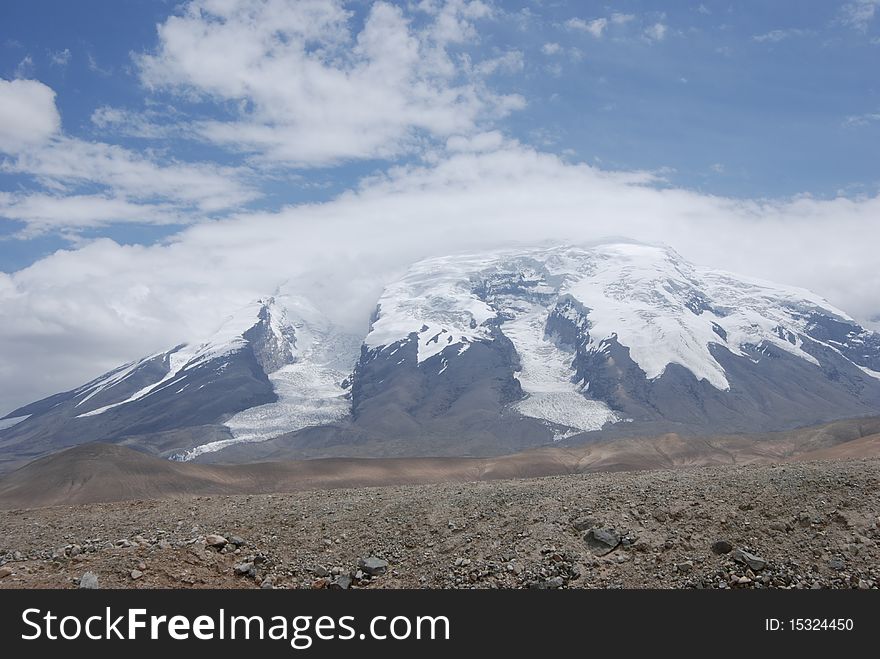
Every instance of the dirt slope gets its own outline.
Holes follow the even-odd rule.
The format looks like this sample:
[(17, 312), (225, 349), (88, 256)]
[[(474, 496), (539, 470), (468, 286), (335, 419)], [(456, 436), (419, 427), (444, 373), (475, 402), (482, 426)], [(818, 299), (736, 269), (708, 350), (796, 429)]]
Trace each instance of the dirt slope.
[(42, 458), (0, 479), (0, 508), (19, 508), (198, 495), (274, 493), (312, 489), (505, 479), (604, 471), (626, 471), (708, 465), (769, 463), (797, 460), (842, 459), (880, 457), (880, 419), (863, 419), (780, 433), (699, 438), (670, 434), (644, 439), (623, 438), (576, 446), (553, 446), (501, 457), (479, 458), (336, 458), (237, 465), (207, 465), (166, 461), (121, 446), (96, 443), (83, 445)]

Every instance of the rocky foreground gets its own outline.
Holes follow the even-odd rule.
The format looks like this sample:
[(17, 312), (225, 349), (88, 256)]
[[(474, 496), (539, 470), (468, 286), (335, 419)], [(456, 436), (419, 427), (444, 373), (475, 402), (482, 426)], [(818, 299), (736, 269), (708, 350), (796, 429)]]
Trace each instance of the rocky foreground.
[(314, 491), (269, 495), (193, 497), (0, 512), (0, 588), (405, 588), (880, 588), (880, 459), (765, 465), (706, 467), (662, 471), (599, 473), (515, 480)]

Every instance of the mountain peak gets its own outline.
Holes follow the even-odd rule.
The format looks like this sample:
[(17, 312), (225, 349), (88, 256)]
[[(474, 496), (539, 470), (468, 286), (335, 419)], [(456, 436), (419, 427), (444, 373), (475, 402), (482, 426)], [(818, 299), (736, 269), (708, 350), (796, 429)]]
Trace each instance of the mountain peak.
[(213, 334), (123, 366), (77, 389), (44, 399), (11, 413), (15, 425), (0, 429), (5, 445), (28, 457), (88, 439), (143, 443), (161, 455), (187, 460), (220, 450), (219, 461), (233, 456), (268, 457), (289, 450), (311, 453), (369, 451), (433, 454), (503, 452), (613, 427), (615, 433), (691, 430), (719, 432), (765, 431), (875, 413), (880, 409), (880, 337), (810, 292), (694, 265), (666, 246), (612, 240), (594, 244), (523, 248), (436, 257), (413, 264), (403, 277), (386, 285), (365, 338), (340, 330), (306, 298), (281, 291), (234, 310)]
[[(668, 366), (677, 364), (721, 391), (730, 387), (726, 372), (712, 351), (719, 346), (740, 357), (762, 346), (771, 346), (814, 364), (818, 363), (803, 342), (811, 312), (820, 311), (824, 316), (855, 326), (854, 320), (810, 292), (692, 265), (667, 246), (617, 241), (584, 246), (566, 246), (433, 258), (415, 264), (401, 280), (387, 287), (379, 303), (379, 312), (366, 342), (373, 349), (410, 337), (418, 338), (418, 362), (424, 361), (455, 345), (463, 353), (476, 341), (491, 341), (494, 326), (504, 333), (520, 315), (537, 304), (545, 308), (545, 320), (550, 317), (553, 306), (574, 298), (581, 305), (586, 339), (594, 352), (612, 339), (628, 349), (629, 355), (650, 381), (662, 376)], [(546, 340), (539, 322), (534, 336), (526, 340), (525, 350)]]

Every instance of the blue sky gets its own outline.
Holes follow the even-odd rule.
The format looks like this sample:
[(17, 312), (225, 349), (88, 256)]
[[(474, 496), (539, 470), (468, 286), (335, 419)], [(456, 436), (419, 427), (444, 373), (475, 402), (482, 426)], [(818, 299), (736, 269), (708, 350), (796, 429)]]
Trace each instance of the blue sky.
[(358, 334), (384, 286), (418, 258), (516, 244), (586, 242), (613, 236), (669, 245), (693, 262), (810, 289), (869, 327), (880, 328), (880, 270), (876, 266), (880, 229), (880, 0), (713, 2), (590, 2), (471, 0), (189, 0), (185, 1), (0, 2), (0, 411), (82, 383), (121, 363), (211, 333), (230, 311), (279, 289), (307, 297), (333, 321)]
[[(876, 156), (880, 125), (880, 32), (874, 2), (799, 1), (793, 2), (576, 2), (496, 2), (490, 15), (474, 19), (475, 38), (449, 45), (450, 56), (497, 62), (484, 83), (499, 93), (520, 95), (522, 106), (501, 116), (476, 122), (541, 150), (610, 170), (649, 170), (660, 173), (668, 185), (739, 198), (783, 198), (805, 193), (820, 197), (874, 195), (880, 178), (880, 160)], [(254, 189), (254, 198), (203, 214), (184, 207), (179, 223), (171, 220), (115, 223), (110, 218), (91, 228), (55, 226), (22, 233), (26, 219), (0, 219), (0, 269), (11, 273), (62, 247), (103, 236), (125, 243), (166, 239), (189, 222), (213, 219), (243, 209), (276, 209), (284, 205), (330, 199), (368, 175), (425, 156), (420, 149), (403, 149), (389, 156), (344, 155), (330, 162), (254, 164), (258, 151), (245, 152), (187, 134), (185, 126), (172, 137), (130, 137), (117, 125), (102, 125), (93, 118), (101, 108), (127, 112), (146, 121), (162, 123), (229, 117), (234, 93), (218, 101), (146, 82), (137, 55), (157, 52), (161, 44), (156, 27), (184, 9), (174, 2), (88, 0), (76, 3), (36, 0), (25, 3), (4, 3), (0, 11), (0, 76), (7, 79), (37, 79), (52, 89), (66, 137), (121, 146), (136, 152), (154, 151), (158, 163), (170, 160), (246, 168), (238, 176)], [(7, 171), (0, 172), (0, 190), (20, 194), (43, 190), (45, 181), (28, 171)], [(371, 3), (351, 2), (347, 22), (355, 35), (362, 27)], [(67, 193), (108, 191), (104, 180), (63, 182)], [(409, 12), (416, 26), (431, 20), (427, 13)], [(449, 133), (422, 134), (425, 143), (442, 141)]]

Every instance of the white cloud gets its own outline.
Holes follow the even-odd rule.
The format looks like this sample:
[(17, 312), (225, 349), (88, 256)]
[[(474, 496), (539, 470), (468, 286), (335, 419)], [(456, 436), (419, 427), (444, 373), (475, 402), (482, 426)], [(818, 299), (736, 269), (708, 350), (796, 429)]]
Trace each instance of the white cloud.
[(753, 36), (753, 40), (757, 42), (764, 42), (777, 43), (789, 38), (810, 36), (816, 33), (810, 30), (794, 28), (778, 29), (761, 34)]
[(869, 125), (875, 122), (880, 122), (880, 112), (870, 112), (865, 114), (847, 116), (842, 124), (846, 127), (861, 127)]
[(484, 60), (480, 62), (474, 67), (474, 71), (478, 74), (484, 76), (490, 75), (501, 72), (510, 74), (519, 72), (524, 69), (524, 54), (520, 51), (514, 50), (510, 50), (499, 56)]
[(34, 62), (32, 56), (28, 54), (16, 65), (15, 72), (15, 78), (32, 78), (35, 68)]
[(180, 126), (174, 123), (159, 121), (159, 113), (150, 113), (134, 112), (121, 108), (106, 106), (102, 106), (94, 110), (90, 118), (95, 127), (109, 133), (120, 135), (153, 139), (164, 138), (181, 134)]
[(548, 42), (543, 45), (541, 51), (546, 55), (551, 56), (556, 55), (561, 53), (563, 49), (561, 45), (557, 43), (553, 42)]
[[(173, 160), (161, 162), (147, 152), (142, 154), (119, 146), (67, 137), (61, 132), (61, 119), (55, 104), (55, 92), (43, 83), (32, 80), (0, 80), (0, 150), (11, 156), (0, 161), (0, 173), (28, 175), (52, 193), (5, 195), (0, 207), (0, 216), (26, 223), (27, 228), (21, 235), (30, 235), (52, 229), (74, 229), (116, 222), (139, 221), (153, 223), (179, 222), (184, 209), (194, 214), (190, 221), (200, 216), (236, 208), (257, 197), (256, 191), (244, 181), (245, 170), (205, 163), (186, 163)], [(100, 194), (82, 192), (83, 187), (101, 188)]]
[(66, 230), (98, 227), (107, 224), (129, 223), (150, 224), (184, 224), (192, 222), (196, 217), (192, 214), (180, 214), (172, 206), (160, 204), (139, 204), (130, 202), (123, 198), (100, 195), (54, 195), (42, 193), (16, 195), (8, 193), (0, 198), (0, 216), (24, 223), (27, 227), (18, 237), (29, 237), (52, 230)]
[(494, 13), (491, 6), (479, 0), (422, 0), (418, 6), (420, 10), (434, 17), (434, 22), (430, 29), (431, 37), (440, 44), (463, 43), (477, 38), (477, 33), (473, 21), (490, 17)]
[(87, 62), (89, 70), (102, 76), (111, 76), (114, 70), (110, 67), (104, 67), (100, 65), (94, 55), (91, 52), (87, 52)]
[(526, 148), (492, 132), (450, 142), (450, 154), (433, 165), (398, 167), (327, 203), (296, 206), (274, 213), (252, 213), (188, 228), (167, 244), (152, 246), (120, 246), (106, 239), (55, 254), (18, 273), (0, 276), (0, 386), (7, 407), (80, 383), (114, 365), (211, 330), (230, 309), (275, 290), (280, 284), (309, 296), (336, 321), (361, 334), (383, 284), (418, 258), (458, 251), (497, 248), (511, 243), (580, 242), (614, 235), (669, 244), (695, 262), (813, 289), (862, 320), (877, 315), (880, 280), (875, 251), (880, 241), (880, 198), (819, 200), (806, 197), (776, 202), (751, 202), (653, 186), (656, 176), (641, 172), (609, 172)]
[(839, 19), (843, 24), (863, 32), (867, 30), (868, 27), (873, 20), (880, 5), (880, 0), (858, 0), (844, 4), (841, 8)]
[(568, 20), (565, 25), (569, 28), (586, 32), (597, 38), (601, 38), (608, 24), (608, 19), (604, 18), (599, 18), (588, 21), (576, 17)]
[(710, 165), (709, 169), (714, 173), (719, 174), (725, 174), (726, 169), (723, 163), (715, 163)]
[(507, 141), (501, 132), (497, 131), (491, 131), (468, 137), (456, 136), (449, 139), (446, 145), (447, 150), (451, 153), (455, 153), (468, 152), (475, 153), (491, 151), (495, 151), (502, 147)]
[(95, 184), (105, 186), (127, 198), (143, 200), (171, 200), (207, 213), (236, 206), (255, 198), (255, 193), (238, 181), (240, 173), (236, 169), (209, 164), (175, 162), (160, 163), (150, 158), (119, 146), (64, 137), (58, 137), (43, 146), (19, 153), (15, 159), (2, 163), (1, 172), (30, 174), (51, 188), (62, 189), (69, 185)]
[(712, 13), (710, 9), (703, 4), (700, 4), (697, 9), (697, 11), (701, 14), (705, 15), (709, 15)]
[(71, 51), (66, 48), (64, 49), (50, 54), (50, 58), (51, 62), (55, 65), (64, 67), (68, 64), (71, 58)]
[(55, 104), (55, 92), (49, 87), (35, 80), (8, 80), (0, 79), (0, 152), (14, 153), (24, 148), (45, 142), (60, 130), (60, 117)]
[[(523, 106), (520, 96), (496, 94), (487, 88), (479, 62), (464, 70), (460, 59), (452, 56), (449, 47), (477, 39), (473, 22), (491, 15), (490, 5), (480, 2), (423, 2), (409, 10), (384, 2), (373, 3), (360, 32), (352, 32), (351, 17), (340, 0), (312, 0), (294, 3), (277, 0), (194, 0), (159, 26), (157, 52), (137, 57), (142, 82), (149, 88), (172, 90), (184, 96), (215, 101), (220, 109), (234, 107), (231, 118), (204, 120), (193, 125), (203, 139), (271, 161), (294, 166), (324, 166), (352, 159), (391, 157), (416, 150), (422, 137), (440, 139), (481, 130), (482, 125)], [(503, 67), (514, 61), (507, 56), (483, 68)], [(427, 15), (427, 25), (416, 28), (414, 19)]]
[(622, 25), (634, 20), (636, 17), (634, 14), (612, 13), (610, 19), (613, 24)]
[(668, 29), (666, 25), (660, 22), (658, 22), (644, 29), (644, 34), (647, 39), (653, 41), (661, 41), (665, 39)]

